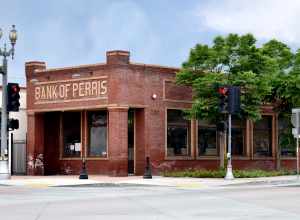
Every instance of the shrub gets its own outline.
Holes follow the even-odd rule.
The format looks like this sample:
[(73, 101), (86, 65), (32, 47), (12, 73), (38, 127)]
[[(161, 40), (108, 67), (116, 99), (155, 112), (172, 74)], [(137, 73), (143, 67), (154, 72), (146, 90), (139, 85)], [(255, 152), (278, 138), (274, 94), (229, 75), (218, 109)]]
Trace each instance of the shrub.
[[(188, 169), (190, 170), (176, 171), (166, 171), (162, 173), (163, 176), (168, 177), (185, 177), (204, 178), (224, 178), (226, 174), (226, 170), (224, 169), (212, 170), (199, 169), (201, 170), (192, 170)], [(256, 169), (254, 170), (234, 170), (233, 173), (236, 178), (247, 178), (266, 177), (277, 176), (288, 175), (292, 175), (296, 173), (293, 171), (284, 170), (274, 171), (268, 171)]]

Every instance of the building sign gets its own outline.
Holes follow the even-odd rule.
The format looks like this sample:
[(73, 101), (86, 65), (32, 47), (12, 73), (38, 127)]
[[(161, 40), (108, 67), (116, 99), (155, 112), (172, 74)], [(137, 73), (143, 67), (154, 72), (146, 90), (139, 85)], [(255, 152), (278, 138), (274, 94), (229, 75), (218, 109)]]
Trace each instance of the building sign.
[(97, 77), (82, 79), (75, 79), (55, 81), (45, 82), (39, 82), (35, 84), (34, 91), (34, 96), (35, 104), (58, 103), (58, 102), (75, 101), (89, 100), (102, 99), (107, 99), (108, 85), (107, 76), (103, 76), (101, 77)]

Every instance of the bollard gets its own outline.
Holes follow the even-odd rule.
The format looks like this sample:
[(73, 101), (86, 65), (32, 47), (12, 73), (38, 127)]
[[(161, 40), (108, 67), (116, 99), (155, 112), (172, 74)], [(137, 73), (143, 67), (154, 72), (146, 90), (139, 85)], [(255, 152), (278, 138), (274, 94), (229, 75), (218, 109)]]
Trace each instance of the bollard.
[(143, 176), (144, 179), (152, 179), (152, 175), (150, 161), (149, 157), (146, 157), (146, 163), (145, 172)]
[(79, 179), (88, 179), (88, 174), (86, 168), (86, 163), (84, 159), (82, 162), (82, 168), (80, 172)]

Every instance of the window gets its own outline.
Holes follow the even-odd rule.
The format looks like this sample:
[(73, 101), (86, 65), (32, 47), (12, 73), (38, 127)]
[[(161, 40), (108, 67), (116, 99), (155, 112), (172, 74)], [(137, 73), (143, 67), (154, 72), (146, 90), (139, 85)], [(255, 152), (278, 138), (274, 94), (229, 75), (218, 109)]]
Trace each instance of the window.
[(290, 119), (291, 118), (282, 116), (278, 118), (278, 131), (279, 135), (278, 140), (279, 149), (281, 150), (281, 155), (284, 156), (291, 157), (295, 157), (296, 155), (296, 142), (294, 137), (292, 133), (292, 126), (290, 122)]
[(207, 121), (199, 121), (198, 124), (198, 156), (216, 156), (220, 153), (218, 153), (217, 140), (217, 135), (216, 126), (214, 125), (209, 124)]
[(260, 157), (263, 156), (263, 157), (267, 156), (272, 156), (272, 116), (263, 116), (261, 120), (255, 122), (253, 132), (253, 138), (254, 156)]
[(190, 131), (191, 125), (190, 121), (185, 119), (181, 110), (173, 110), (169, 109), (168, 111), (167, 109), (167, 156), (189, 156), (191, 151), (190, 150)]
[(239, 156), (244, 156), (246, 155), (245, 144), (246, 125), (245, 120), (242, 120), (233, 116), (232, 120), (231, 141), (232, 151), (232, 155)]
[(88, 156), (95, 157), (106, 157), (107, 155), (107, 111), (97, 111), (93, 112), (88, 112), (88, 131), (89, 135), (88, 152)]
[(63, 157), (80, 157), (81, 155), (81, 112), (63, 112), (62, 115), (62, 126), (63, 146)]

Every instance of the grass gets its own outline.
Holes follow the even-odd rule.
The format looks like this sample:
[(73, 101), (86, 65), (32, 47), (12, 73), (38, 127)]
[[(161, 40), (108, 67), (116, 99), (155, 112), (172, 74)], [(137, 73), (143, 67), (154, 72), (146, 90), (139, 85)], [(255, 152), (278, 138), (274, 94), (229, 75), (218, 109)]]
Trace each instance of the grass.
[[(226, 170), (225, 169), (213, 170), (206, 170), (202, 169), (200, 170), (194, 170), (174, 171), (166, 171), (162, 173), (163, 176), (168, 177), (185, 177), (204, 178), (224, 178), (226, 174)], [(254, 170), (234, 170), (233, 173), (236, 178), (248, 178), (267, 177), (278, 176), (289, 175), (293, 175), (296, 173), (293, 171), (284, 170), (274, 171), (268, 171), (256, 169)]]

